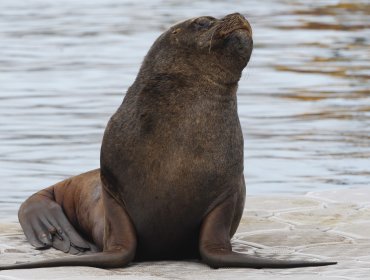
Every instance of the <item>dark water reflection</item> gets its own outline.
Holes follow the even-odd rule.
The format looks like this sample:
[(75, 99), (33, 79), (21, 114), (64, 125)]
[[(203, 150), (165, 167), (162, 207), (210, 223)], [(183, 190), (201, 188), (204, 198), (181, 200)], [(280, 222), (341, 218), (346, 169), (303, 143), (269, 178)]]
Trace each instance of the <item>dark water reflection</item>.
[(96, 1), (23, 1), (1, 0), (0, 5), (0, 172), (1, 178), (0, 217), (15, 220), (16, 209), (22, 200), (35, 191), (64, 178), (97, 167), (102, 134), (107, 120), (121, 102), (124, 92), (134, 79), (144, 55), (155, 38), (170, 25), (180, 20), (201, 15), (221, 16), (236, 11), (244, 13), (251, 22), (254, 32), (255, 49), (249, 66), (245, 71), (239, 87), (239, 110), (245, 137), (245, 167), (248, 193), (296, 193), (340, 187), (370, 187), (370, 107), (369, 76), (370, 6), (367, 1), (288, 1), (279, 0), (259, 1), (184, 1), (175, 0), (137, 1), (100, 0)]

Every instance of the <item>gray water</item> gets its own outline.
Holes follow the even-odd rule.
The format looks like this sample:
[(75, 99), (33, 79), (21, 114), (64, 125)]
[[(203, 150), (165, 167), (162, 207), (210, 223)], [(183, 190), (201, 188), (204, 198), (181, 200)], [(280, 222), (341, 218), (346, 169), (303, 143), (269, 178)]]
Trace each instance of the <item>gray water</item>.
[(98, 167), (100, 143), (106, 122), (121, 102), (125, 92), (134, 79), (144, 56), (155, 38), (171, 25), (181, 20), (202, 15), (222, 16), (236, 11), (245, 15), (251, 22), (254, 32), (254, 50), (250, 64), (245, 70), (238, 90), (239, 112), (245, 138), (245, 171), (248, 194), (297, 193), (335, 188), (370, 187), (370, 101), (369, 84), (370, 6), (367, 1), (305, 1), (301, 0), (235, 1), (199, 1), (171, 0), (141, 1), (96, 0), (92, 1), (74, 0), (53, 1), (43, 0), (0, 0), (0, 219), (16, 220), (17, 206), (30, 194), (67, 177)]

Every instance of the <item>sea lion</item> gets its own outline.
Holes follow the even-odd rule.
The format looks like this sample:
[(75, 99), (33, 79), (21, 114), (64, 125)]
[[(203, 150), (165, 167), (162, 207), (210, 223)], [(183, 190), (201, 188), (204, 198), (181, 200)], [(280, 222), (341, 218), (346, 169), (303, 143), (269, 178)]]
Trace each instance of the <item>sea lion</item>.
[(121, 105), (110, 120), (104, 134), (101, 150), (101, 168), (66, 180), (39, 192), (28, 199), (21, 207), (19, 213), (20, 222), (29, 241), (36, 247), (53, 246), (67, 252), (99, 251), (90, 255), (63, 258), (6, 266), (1, 269), (61, 266), (89, 266), (105, 268), (123, 267), (132, 261), (199, 258), (213, 268), (230, 267), (275, 268), (328, 265), (335, 262), (285, 261), (259, 258), (232, 251), (230, 240), (237, 228), (244, 208), (245, 188), (243, 169), (243, 138), (237, 111), (236, 90), (243, 68), (247, 65), (252, 51), (252, 31), (249, 23), (242, 15), (235, 13), (221, 19), (203, 17), (187, 20), (172, 27), (159, 37), (149, 51), (135, 81), (128, 91)]

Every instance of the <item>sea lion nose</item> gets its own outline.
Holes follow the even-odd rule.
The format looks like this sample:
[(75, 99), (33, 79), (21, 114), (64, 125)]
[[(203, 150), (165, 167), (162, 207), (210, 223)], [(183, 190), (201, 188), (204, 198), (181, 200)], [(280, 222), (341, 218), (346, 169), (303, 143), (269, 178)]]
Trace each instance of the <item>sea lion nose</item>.
[(234, 14), (230, 14), (224, 17), (224, 20), (228, 20), (234, 22), (239, 25), (246, 29), (252, 37), (252, 29), (250, 24), (248, 21), (242, 14), (238, 13), (232, 13)]

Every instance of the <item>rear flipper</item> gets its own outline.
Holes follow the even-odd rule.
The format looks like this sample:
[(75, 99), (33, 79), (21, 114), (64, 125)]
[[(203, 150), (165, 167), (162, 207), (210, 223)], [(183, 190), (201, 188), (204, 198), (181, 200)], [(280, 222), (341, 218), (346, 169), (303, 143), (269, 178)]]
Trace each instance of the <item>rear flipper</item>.
[[(0, 270), (49, 267), (64, 266), (87, 266), (103, 268), (116, 268), (125, 266), (134, 259), (136, 248), (136, 236), (133, 225), (125, 209), (103, 189), (102, 194), (105, 211), (104, 246), (104, 250), (105, 251), (89, 255), (67, 257), (41, 261), (17, 264), (4, 266), (0, 266)], [(45, 245), (41, 242), (45, 239), (38, 239), (35, 234), (29, 234), (35, 244)], [(44, 226), (38, 219), (36, 224)], [(49, 217), (47, 211), (44, 212), (45, 217)], [(30, 226), (25, 229), (28, 230), (32, 230), (34, 229)], [(74, 238), (73, 233), (69, 232), (68, 234)], [(40, 200), (45, 202), (46, 200)]]
[(332, 265), (337, 263), (335, 262), (318, 262), (300, 261), (278, 260), (256, 257), (232, 251), (230, 240), (230, 229), (237, 199), (236, 195), (230, 197), (214, 209), (207, 215), (202, 224), (199, 243), (200, 249), (200, 253), (203, 262), (214, 268), (229, 267), (263, 268), (291, 268), (296, 267), (319, 266)]
[(67, 253), (78, 254), (88, 251), (96, 252), (99, 249), (94, 245), (83, 239), (78, 232), (73, 227), (65, 215), (62, 208), (54, 199), (53, 190), (53, 186), (46, 189), (42, 190), (28, 198), (21, 206), (18, 215), (20, 223), (28, 241), (37, 249), (46, 249), (52, 247)]

